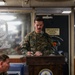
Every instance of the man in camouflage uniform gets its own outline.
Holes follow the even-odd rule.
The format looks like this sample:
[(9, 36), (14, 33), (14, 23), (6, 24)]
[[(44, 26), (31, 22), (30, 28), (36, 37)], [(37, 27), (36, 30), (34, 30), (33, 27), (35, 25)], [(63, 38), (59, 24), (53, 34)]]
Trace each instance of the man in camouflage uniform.
[(54, 52), (52, 49), (52, 40), (48, 34), (42, 31), (44, 25), (43, 20), (42, 18), (36, 17), (34, 21), (34, 31), (29, 33), (30, 34), (26, 34), (28, 35), (24, 38), (24, 41), (22, 47), (23, 47), (25, 51), (27, 51), (26, 55), (30, 56), (35, 55), (36, 56), (45, 55), (49, 55)]

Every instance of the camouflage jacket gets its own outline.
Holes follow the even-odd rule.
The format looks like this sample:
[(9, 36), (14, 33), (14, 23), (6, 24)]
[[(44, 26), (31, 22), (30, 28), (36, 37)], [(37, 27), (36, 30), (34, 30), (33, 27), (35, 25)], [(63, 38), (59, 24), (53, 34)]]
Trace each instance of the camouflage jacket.
[(34, 31), (30, 33), (24, 38), (24, 40), (23, 45), (22, 45), (24, 49), (24, 51), (33, 51), (34, 54), (36, 51), (40, 51), (44, 54), (42, 55), (47, 55), (53, 53), (52, 46), (52, 40), (48, 34), (43, 32), (38, 34)]

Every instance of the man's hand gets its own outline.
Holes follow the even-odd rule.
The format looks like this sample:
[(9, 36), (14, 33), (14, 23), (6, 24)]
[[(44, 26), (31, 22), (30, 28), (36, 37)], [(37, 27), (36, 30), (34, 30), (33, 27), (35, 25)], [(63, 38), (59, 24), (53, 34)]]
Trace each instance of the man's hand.
[(34, 55), (37, 56), (41, 56), (43, 54), (39, 51), (36, 51)]
[(36, 51), (34, 55), (33, 54), (33, 52), (32, 51), (28, 51), (26, 54), (27, 56), (41, 56), (43, 54), (39, 51)]
[(31, 51), (29, 51), (25, 54), (28, 56), (33, 56), (33, 52)]

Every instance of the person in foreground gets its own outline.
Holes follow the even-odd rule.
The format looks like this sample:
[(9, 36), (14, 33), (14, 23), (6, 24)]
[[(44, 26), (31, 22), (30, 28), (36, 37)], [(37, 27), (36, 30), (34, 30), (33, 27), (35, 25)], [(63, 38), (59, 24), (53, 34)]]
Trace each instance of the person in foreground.
[(50, 37), (50, 35), (49, 35), (42, 30), (44, 26), (44, 23), (42, 18), (38, 17), (36, 17), (34, 21), (34, 31), (33, 31), (29, 33), (25, 36), (24, 41), (22, 45), (22, 47), (23, 47), (26, 52), (27, 50), (26, 55), (29, 56), (35, 56), (48, 55), (52, 54), (54, 51), (52, 49), (52, 39)]
[(7, 72), (10, 66), (9, 64), (10, 62), (9, 61), (9, 57), (7, 55), (3, 54), (1, 54), (0, 57), (0, 75), (8, 75)]

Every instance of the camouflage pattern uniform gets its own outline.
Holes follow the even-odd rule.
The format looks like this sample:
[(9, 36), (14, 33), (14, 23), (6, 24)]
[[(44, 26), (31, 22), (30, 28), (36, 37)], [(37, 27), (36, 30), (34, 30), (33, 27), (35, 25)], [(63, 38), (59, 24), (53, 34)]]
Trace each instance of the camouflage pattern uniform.
[(52, 40), (48, 34), (43, 32), (41, 33), (37, 33), (35, 31), (31, 32), (24, 38), (24, 40), (23, 45), (22, 45), (24, 49), (23, 53), (25, 51), (32, 51), (34, 53), (37, 51), (39, 51), (43, 53), (43, 55), (48, 55), (54, 52), (52, 49)]

